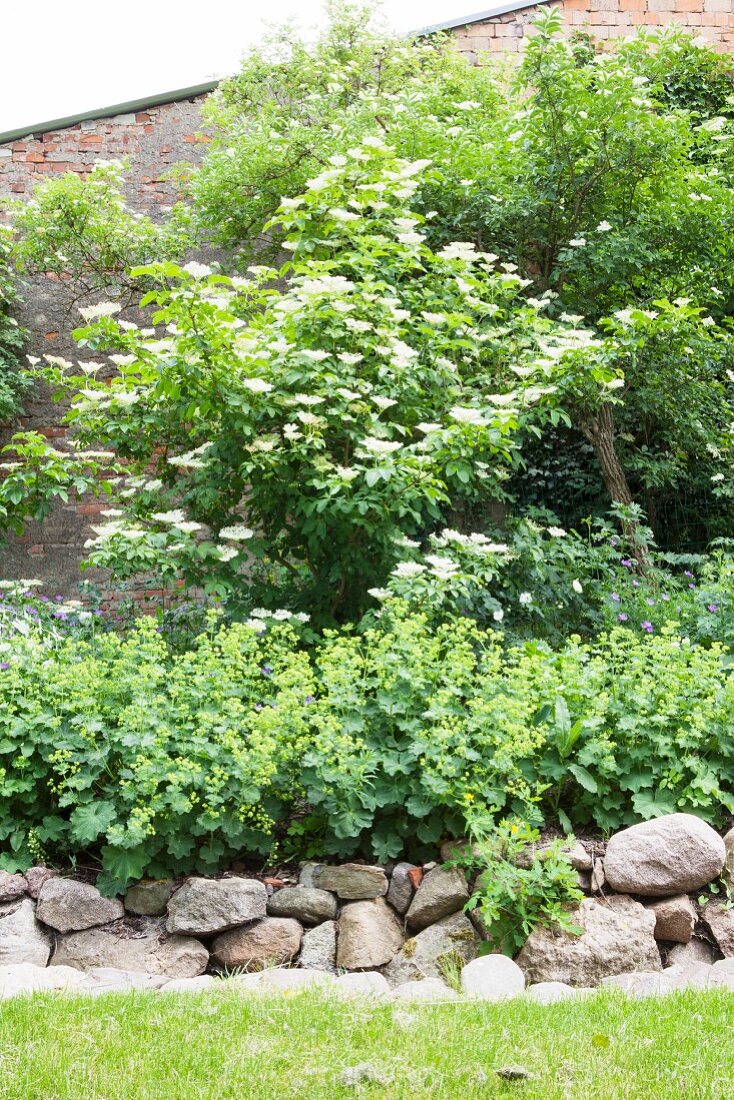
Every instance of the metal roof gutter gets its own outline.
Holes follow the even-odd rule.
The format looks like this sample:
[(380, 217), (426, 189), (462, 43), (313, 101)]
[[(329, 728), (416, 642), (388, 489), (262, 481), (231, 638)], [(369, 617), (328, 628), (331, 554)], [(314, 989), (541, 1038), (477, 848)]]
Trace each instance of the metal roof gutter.
[(112, 117), (118, 115), (131, 113), (166, 104), (194, 98), (212, 91), (218, 86), (219, 80), (211, 80), (206, 82), (188, 87), (100, 108), (88, 110), (69, 116), (22, 127), (0, 133), (0, 145), (34, 135), (65, 129), (86, 121)]
[(514, 12), (547, 4), (554, 0), (511, 0), (511, 2), (500, 4), (490, 9), (460, 18), (447, 21), (426, 27), (412, 32), (412, 37), (420, 37), (446, 30), (453, 30), (463, 26), (484, 21)]

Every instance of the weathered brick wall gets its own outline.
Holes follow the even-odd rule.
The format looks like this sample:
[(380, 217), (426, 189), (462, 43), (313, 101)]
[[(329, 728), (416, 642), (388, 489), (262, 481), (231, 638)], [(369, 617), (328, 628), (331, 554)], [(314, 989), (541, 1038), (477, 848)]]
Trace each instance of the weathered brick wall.
[[(201, 132), (201, 97), (155, 106), (129, 114), (83, 122), (59, 131), (40, 134), (0, 146), (0, 200), (31, 198), (38, 182), (65, 171), (86, 175), (98, 160), (129, 159), (126, 181), (127, 199), (134, 208), (155, 217), (178, 197), (170, 175), (173, 165), (182, 161), (197, 162), (203, 154), (207, 139)], [(11, 538), (0, 549), (0, 576), (7, 578), (37, 578), (44, 581), (46, 592), (75, 596), (81, 576), (79, 566), (85, 541), (93, 535), (89, 526), (97, 521), (106, 501), (88, 498), (57, 507), (43, 524), (30, 524), (22, 538)], [(30, 333), (29, 354), (51, 353), (70, 359), (84, 358), (69, 335), (81, 323), (72, 286), (50, 278), (33, 278), (24, 287), (24, 302), (18, 320)], [(25, 428), (40, 431), (62, 449), (65, 445), (65, 431), (59, 425), (59, 408), (41, 385), (25, 402), (25, 414), (19, 424), (5, 427), (3, 443), (14, 429)], [(84, 576), (105, 588), (105, 577), (92, 571)], [(132, 593), (142, 599), (145, 593)]]
[[(676, 21), (695, 34), (705, 37), (718, 52), (730, 52), (734, 47), (734, 0), (563, 0), (554, 7), (561, 7), (567, 31), (586, 31), (602, 41), (635, 33), (637, 27), (656, 28)], [(526, 35), (533, 33), (531, 25), (538, 9), (532, 6), (515, 12), (454, 28), (460, 51), (475, 61), (484, 52), (520, 52)]]

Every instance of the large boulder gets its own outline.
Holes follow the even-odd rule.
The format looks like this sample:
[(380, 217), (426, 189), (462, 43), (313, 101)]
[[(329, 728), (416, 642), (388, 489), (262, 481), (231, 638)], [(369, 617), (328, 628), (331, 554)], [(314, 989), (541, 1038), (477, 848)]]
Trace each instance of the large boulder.
[(368, 899), (385, 896), (388, 889), (387, 877), (382, 867), (356, 864), (346, 864), (334, 867), (324, 866), (314, 873), (314, 884), (322, 890), (335, 892), (341, 899), (350, 900)]
[(167, 930), (173, 934), (188, 934), (198, 936), (212, 935), (266, 917), (267, 893), (264, 884), (256, 880), (239, 877), (216, 880), (195, 877), (190, 879), (172, 896), (168, 906)]
[(524, 972), (528, 983), (556, 981), (575, 986), (595, 986), (605, 977), (635, 970), (658, 971), (663, 967), (654, 934), (656, 921), (655, 914), (627, 896), (613, 896), (603, 901), (586, 898), (572, 916), (573, 923), (581, 927), (582, 935), (575, 935), (556, 929), (537, 927), (529, 936), (516, 961)]
[(470, 920), (462, 913), (454, 913), (423, 930), (413, 937), (407, 940), (400, 951), (382, 972), (393, 989), (407, 982), (429, 978), (444, 978), (448, 969), (456, 971), (476, 957), (481, 940)]
[(46, 966), (51, 951), (52, 941), (51, 934), (37, 920), (35, 914), (36, 904), (28, 897), (24, 897), (0, 905), (0, 965), (27, 963), (41, 967)]
[(141, 921), (128, 930), (128, 936), (121, 935), (119, 928), (94, 928), (57, 937), (56, 947), (50, 965), (54, 966), (63, 965), (86, 971), (103, 968), (167, 976), (172, 979), (194, 977), (203, 973), (209, 964), (209, 954), (204, 945), (194, 938), (165, 934), (157, 921)]
[(525, 991), (525, 975), (519, 966), (505, 955), (494, 953), (470, 961), (461, 971), (461, 984), (463, 992), (471, 998), (490, 1001), (497, 1001), (512, 997)]
[(337, 967), (349, 970), (355, 970), (375, 968), (390, 962), (403, 945), (404, 937), (401, 925), (394, 913), (381, 897), (369, 900), (357, 901), (347, 905), (343, 909), (338, 922)]
[(331, 973), (336, 972), (336, 921), (327, 921), (304, 932), (299, 960), (301, 966), (308, 969), (320, 970)]
[(228, 970), (240, 967), (260, 970), (267, 967), (278, 966), (291, 961), (300, 951), (303, 929), (297, 921), (289, 918), (266, 917), (261, 920), (243, 927), (234, 928), (219, 935), (212, 944), (212, 955), (218, 965)]
[(316, 925), (335, 918), (337, 910), (337, 902), (333, 893), (325, 890), (303, 885), (280, 888), (268, 899), (267, 908), (268, 914), (275, 917), (289, 917), (307, 925)]
[(614, 891), (650, 897), (666, 897), (696, 890), (718, 877), (724, 866), (726, 851), (723, 839), (705, 822), (691, 814), (677, 813), (640, 823), (613, 835), (608, 843), (604, 866), (607, 881)]
[(470, 897), (465, 876), (458, 868), (437, 866), (424, 876), (407, 911), (406, 919), (409, 927), (421, 930), (463, 908)]
[(652, 903), (649, 908), (656, 916), (655, 936), (657, 940), (686, 944), (691, 940), (697, 917), (696, 909), (686, 893)]
[(37, 918), (57, 931), (64, 933), (78, 931), (113, 922), (124, 916), (124, 907), (118, 899), (103, 897), (94, 885), (60, 877), (48, 878), (41, 888), (37, 908)]

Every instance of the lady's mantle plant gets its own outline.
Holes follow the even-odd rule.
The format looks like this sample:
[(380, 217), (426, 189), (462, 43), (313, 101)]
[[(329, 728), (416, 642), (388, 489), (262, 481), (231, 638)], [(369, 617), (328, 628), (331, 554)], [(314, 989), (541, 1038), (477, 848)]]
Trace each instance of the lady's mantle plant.
[[(97, 377), (98, 365), (84, 363), (82, 375), (52, 361), (42, 372), (73, 399), (69, 418), (79, 441), (109, 447), (130, 464), (107, 523), (95, 529), (91, 560), (124, 575), (155, 567), (241, 601), (304, 610), (323, 621), (357, 615), (371, 585), (382, 583), (400, 555), (399, 537), (420, 534), (454, 510), (500, 498), (524, 433), (537, 431), (546, 418), (560, 419), (559, 392), (568, 388), (567, 374), (598, 396), (616, 378), (594, 339), (584, 330), (543, 316), (544, 300), (525, 300), (515, 269), (463, 242), (432, 250), (426, 243), (423, 218), (411, 211), (410, 201), (430, 163), (400, 160), (375, 136), (337, 156), (301, 197), (284, 201), (276, 218), (292, 258), (279, 273), (269, 268), (251, 267), (247, 280), (219, 275), (202, 265), (151, 264), (136, 273), (158, 284), (142, 301), (154, 309), (152, 330), (115, 320), (118, 307), (104, 304), (84, 312), (90, 325), (76, 334), (81, 346), (108, 352), (118, 374), (109, 383)], [(6, 503), (14, 478), (0, 491)]]

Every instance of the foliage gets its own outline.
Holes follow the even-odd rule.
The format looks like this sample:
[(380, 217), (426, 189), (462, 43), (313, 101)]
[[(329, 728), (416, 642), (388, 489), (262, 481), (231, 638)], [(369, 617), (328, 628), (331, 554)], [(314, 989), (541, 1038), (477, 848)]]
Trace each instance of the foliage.
[[(400, 160), (374, 136), (310, 182), (305, 195), (284, 204), (280, 217), (293, 258), (287, 287), (276, 289), (274, 270), (258, 268), (247, 281), (213, 274), (204, 265), (152, 265), (136, 271), (158, 285), (142, 301), (157, 306), (152, 320), (169, 334), (152, 336), (114, 318), (118, 308), (109, 302), (82, 312), (97, 323), (77, 333), (82, 346), (109, 350), (118, 374), (108, 383), (80, 374), (54, 358), (42, 374), (73, 399), (67, 419), (83, 445), (99, 441), (129, 462), (111, 523), (98, 527), (94, 561), (125, 575), (155, 568), (170, 581), (180, 575), (244, 606), (289, 604), (323, 621), (360, 613), (368, 586), (382, 582), (400, 554), (395, 542), (405, 535), (418, 535), (450, 509), (480, 508), (500, 496), (524, 435), (563, 418), (555, 397), (572, 362), (577, 385), (601, 400), (619, 380), (584, 329), (544, 317), (542, 302), (521, 298), (522, 280), (495, 257), (458, 242), (433, 252), (409, 203), (426, 164)], [(24, 468), (10, 473), (1, 496), (27, 499)], [(33, 469), (33, 484), (43, 496), (43, 477)]]
[(12, 314), (19, 301), (16, 276), (12, 268), (11, 257), (12, 246), (10, 231), (6, 226), (0, 225), (0, 422), (6, 422), (19, 412), (22, 395), (28, 384), (24, 375), (18, 371), (18, 360), (25, 338), (25, 334)]
[(139, 293), (139, 284), (129, 279), (130, 268), (161, 258), (180, 259), (190, 246), (189, 212), (183, 204), (178, 203), (161, 223), (128, 207), (124, 192), (124, 162), (99, 160), (85, 178), (70, 171), (37, 187), (31, 200), (9, 204), (14, 220), (15, 240), (11, 253), (17, 269), (25, 275), (50, 274), (73, 282), (75, 301), (101, 291), (116, 292), (129, 301)]
[(530, 933), (538, 926), (558, 928), (570, 934), (583, 931), (572, 922), (569, 907), (584, 896), (578, 884), (578, 876), (564, 852), (565, 841), (558, 838), (539, 850), (536, 846), (541, 834), (521, 821), (504, 820), (495, 825), (493, 820), (478, 816), (470, 822), (471, 855), (466, 857), (471, 866), (480, 870), (468, 908), (477, 912), (487, 932), (486, 949), (502, 952), (512, 957), (521, 949)]
[(535, 641), (508, 647), (499, 635), (461, 621), (435, 626), (390, 600), (377, 623), (358, 631), (328, 632), (319, 644), (305, 648), (299, 616), (259, 610), (249, 623), (210, 627), (187, 653), (172, 653), (152, 619), (128, 634), (41, 628), (13, 613), (2, 639), (0, 714), (0, 859), (5, 868), (26, 867), (40, 848), (51, 858), (85, 851), (100, 861), (107, 890), (140, 876), (215, 872), (244, 854), (273, 858), (365, 855), (384, 860), (402, 855), (427, 856), (445, 836), (461, 836), (477, 814), (485, 820), (515, 815), (536, 826), (543, 819), (607, 830), (678, 809), (719, 823), (725, 810), (734, 810), (734, 782), (731, 769), (734, 692), (730, 658), (719, 644), (698, 648), (669, 628), (652, 635), (617, 629), (586, 646), (573, 639), (556, 651)]

